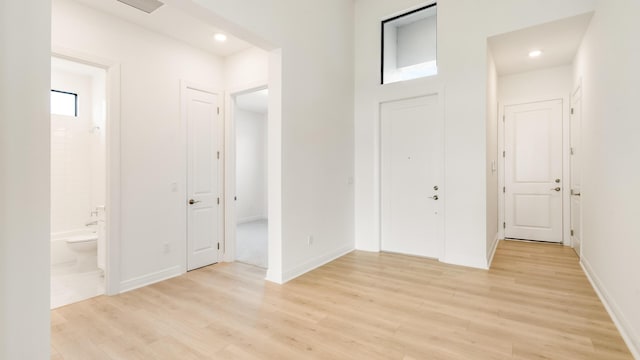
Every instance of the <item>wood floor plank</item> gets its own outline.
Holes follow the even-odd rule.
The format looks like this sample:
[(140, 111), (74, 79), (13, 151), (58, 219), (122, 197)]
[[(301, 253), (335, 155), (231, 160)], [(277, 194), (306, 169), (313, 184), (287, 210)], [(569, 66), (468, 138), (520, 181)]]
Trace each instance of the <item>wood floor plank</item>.
[(179, 277), (113, 297), (101, 296), (52, 311), (52, 359), (399, 359), (633, 359), (621, 337), (584, 274), (573, 251), (559, 245), (504, 241), (499, 244), (491, 270), (487, 271), (443, 264), (433, 260), (396, 254), (353, 252), (284, 285), (265, 283), (262, 269), (238, 263), (216, 265), (196, 270)]

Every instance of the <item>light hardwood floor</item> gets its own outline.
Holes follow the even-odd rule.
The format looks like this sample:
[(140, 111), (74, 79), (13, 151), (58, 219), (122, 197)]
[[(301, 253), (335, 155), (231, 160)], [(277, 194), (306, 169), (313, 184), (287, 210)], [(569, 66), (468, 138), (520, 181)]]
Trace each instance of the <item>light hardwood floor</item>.
[(490, 272), (442, 264), (436, 261), (400, 255), (354, 252), (282, 286), (264, 282), (264, 270), (243, 264), (219, 264), (191, 272), (183, 276), (114, 297), (99, 297), (52, 311), (52, 359), (395, 359), (632, 359), (623, 341), (581, 269), (573, 250), (561, 246), (507, 241), (500, 244)]

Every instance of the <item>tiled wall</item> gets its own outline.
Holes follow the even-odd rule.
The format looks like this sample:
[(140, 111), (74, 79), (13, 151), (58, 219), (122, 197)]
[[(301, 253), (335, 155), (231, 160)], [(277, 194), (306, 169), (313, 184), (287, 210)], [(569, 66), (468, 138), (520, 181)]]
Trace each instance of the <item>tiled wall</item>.
[(91, 74), (80, 74), (75, 70), (60, 69), (54, 66), (52, 70), (52, 89), (78, 93), (78, 117), (51, 115), (51, 229), (53, 238), (64, 233), (86, 228), (85, 224), (91, 219), (91, 212), (96, 206), (104, 204), (104, 126), (97, 128), (99, 113), (94, 111), (96, 101), (93, 97), (96, 87)]

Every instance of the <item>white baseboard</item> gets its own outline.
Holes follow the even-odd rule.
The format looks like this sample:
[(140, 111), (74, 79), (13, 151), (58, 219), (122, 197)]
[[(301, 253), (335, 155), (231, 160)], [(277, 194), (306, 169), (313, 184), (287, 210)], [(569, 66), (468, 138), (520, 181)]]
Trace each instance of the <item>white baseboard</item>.
[(271, 270), (273, 269), (268, 269), (265, 278), (265, 280), (278, 284), (283, 284), (284, 282), (282, 277), (282, 273), (276, 273), (278, 272)]
[(496, 235), (493, 242), (492, 248), (489, 250), (487, 264), (487, 268), (490, 269), (491, 265), (497, 249), (499, 243), (501, 239), (500, 239), (498, 234), (496, 234)]
[(472, 257), (467, 256), (447, 255), (439, 259), (442, 262), (447, 264), (456, 265), (487, 270), (488, 269), (487, 264), (486, 257), (485, 253), (484, 256)]
[(640, 338), (636, 332), (628, 322), (624, 316), (620, 308), (612, 297), (611, 297), (601, 281), (585, 258), (581, 258), (580, 263), (586, 275), (590, 282), (622, 336), (624, 340), (635, 359), (640, 360)]
[(283, 271), (281, 283), (285, 283), (293, 279), (306, 273), (330, 262), (353, 251), (354, 249), (353, 245), (346, 245), (336, 250), (316, 257), (299, 265), (292, 268), (292, 269)]
[(175, 277), (183, 274), (183, 267), (178, 265), (178, 266), (171, 267), (160, 271), (138, 277), (121, 282), (120, 287), (120, 293), (122, 293), (146, 286), (155, 283)]
[(262, 220), (267, 220), (267, 217), (262, 215), (255, 215), (257, 216), (253, 216), (242, 218), (237, 220), (237, 223), (240, 224), (257, 221)]

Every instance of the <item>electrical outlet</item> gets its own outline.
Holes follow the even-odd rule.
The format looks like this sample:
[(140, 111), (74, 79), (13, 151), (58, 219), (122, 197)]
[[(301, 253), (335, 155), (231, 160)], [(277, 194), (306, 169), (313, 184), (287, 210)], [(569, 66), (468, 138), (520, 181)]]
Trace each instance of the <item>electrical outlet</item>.
[(307, 239), (308, 241), (308, 245), (310, 248), (313, 244), (313, 242), (314, 240), (312, 235), (309, 235)]
[(167, 242), (165, 242), (164, 245), (164, 253), (169, 253), (170, 251), (170, 244)]

